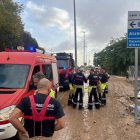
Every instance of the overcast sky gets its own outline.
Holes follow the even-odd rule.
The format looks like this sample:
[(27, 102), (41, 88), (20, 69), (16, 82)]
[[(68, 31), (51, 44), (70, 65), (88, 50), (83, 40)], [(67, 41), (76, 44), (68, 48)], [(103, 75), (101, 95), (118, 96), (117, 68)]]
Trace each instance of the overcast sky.
[[(86, 31), (86, 43), (88, 55), (87, 62), (93, 62), (92, 54), (100, 51), (107, 46), (107, 45), (112, 38), (118, 38), (124, 35), (127, 31), (127, 19), (128, 11), (140, 11), (140, 0), (75, 0), (76, 2), (77, 29), (78, 61), (79, 65), (83, 64), (83, 57), (84, 35), (82, 31)], [(74, 30), (73, 23), (73, 0), (14, 0), (24, 4), (24, 11), (21, 16), (24, 24), (25, 30), (30, 32), (34, 38), (36, 38), (40, 46), (46, 48), (47, 51), (56, 52), (74, 52), (74, 33), (73, 28)]]

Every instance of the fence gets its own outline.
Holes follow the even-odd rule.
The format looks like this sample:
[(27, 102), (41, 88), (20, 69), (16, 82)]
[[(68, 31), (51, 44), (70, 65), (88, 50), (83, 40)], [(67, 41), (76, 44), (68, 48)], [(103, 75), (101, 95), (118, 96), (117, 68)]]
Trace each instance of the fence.
[[(135, 77), (135, 66), (129, 66), (129, 68), (127, 72), (128, 76), (128, 80), (130, 81), (134, 81)], [(138, 80), (140, 80), (140, 65), (138, 68)]]

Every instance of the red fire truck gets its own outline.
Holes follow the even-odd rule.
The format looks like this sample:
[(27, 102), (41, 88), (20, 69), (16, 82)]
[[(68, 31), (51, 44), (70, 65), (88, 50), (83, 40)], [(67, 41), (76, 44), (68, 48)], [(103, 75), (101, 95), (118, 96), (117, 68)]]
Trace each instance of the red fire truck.
[(59, 73), (59, 82), (60, 88), (63, 88), (65, 90), (69, 89), (69, 83), (68, 76), (70, 69), (74, 69), (74, 61), (72, 53), (56, 53), (57, 64)]
[(26, 52), (22, 51), (16, 52), (12, 51), (14, 52), (0, 52), (0, 139), (6, 139), (12, 137), (16, 135), (17, 131), (9, 122), (8, 120), (10, 114), (21, 99), (26, 96), (32, 95), (35, 92), (32, 90), (30, 90), (30, 86), (32, 83), (32, 76), (36, 73), (40, 71), (44, 73), (48, 79), (52, 82), (52, 87), (53, 89), (57, 83), (58, 85), (58, 71), (57, 67), (56, 58), (53, 56), (48, 55), (35, 52)]

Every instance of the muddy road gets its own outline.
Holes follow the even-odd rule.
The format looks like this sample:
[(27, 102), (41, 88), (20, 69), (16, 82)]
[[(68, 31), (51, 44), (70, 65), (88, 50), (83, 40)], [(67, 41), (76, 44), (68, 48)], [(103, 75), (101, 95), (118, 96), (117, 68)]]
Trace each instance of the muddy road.
[(125, 78), (119, 77), (111, 77), (109, 83), (109, 93), (107, 97), (107, 105), (99, 110), (94, 109), (90, 111), (87, 108), (88, 99), (87, 90), (85, 89), (86, 92), (84, 98), (84, 109), (82, 110), (77, 109), (79, 108), (73, 109), (72, 107), (68, 106), (67, 107), (68, 92), (62, 92), (58, 95), (58, 99), (61, 102), (65, 112), (65, 116), (66, 126), (63, 130), (56, 132), (55, 133), (52, 139), (55, 140), (140, 140), (140, 125), (134, 123), (134, 119), (133, 114), (132, 114), (129, 109), (129, 105), (133, 103), (132, 102), (129, 97), (132, 97), (134, 93), (134, 89), (132, 84), (127, 82)]

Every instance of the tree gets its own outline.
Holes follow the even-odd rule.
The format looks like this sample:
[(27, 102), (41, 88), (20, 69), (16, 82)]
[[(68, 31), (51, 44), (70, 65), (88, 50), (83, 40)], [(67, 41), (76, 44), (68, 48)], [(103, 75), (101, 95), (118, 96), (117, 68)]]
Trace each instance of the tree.
[(33, 46), (31, 47), (38, 48), (39, 47), (37, 42), (35, 38), (32, 37), (30, 33), (25, 31), (24, 33), (23, 31), (23, 35), (22, 33), (19, 43), (20, 45), (24, 46), (24, 48), (28, 50), (29, 48), (29, 47)]
[(33, 38), (29, 32), (24, 31), (24, 26), (21, 20), (21, 19), (20, 15), (23, 10), (23, 5), (21, 5), (18, 3), (14, 2), (11, 0), (0, 0), (0, 51), (3, 51), (4, 49), (5, 48), (16, 49), (17, 46), (20, 45), (25, 47), (25, 49), (29, 49), (29, 47), (38, 48), (44, 51), (44, 49), (39, 47), (37, 42), (35, 38)]
[(107, 47), (100, 52), (94, 55), (94, 60), (95, 58), (94, 62), (96, 66), (99, 65), (102, 67), (104, 67), (112, 74), (124, 75), (125, 74), (127, 70), (129, 65), (134, 65), (134, 49), (129, 49), (125, 46), (127, 46), (127, 39), (125, 35), (124, 37), (120, 37), (120, 38), (115, 40), (111, 40)]
[(22, 13), (23, 6), (13, 2), (12, 0), (1, 0), (0, 3), (0, 48), (1, 52), (6, 47), (14, 48), (12, 47), (16, 46), (18, 40), (21, 36), (23, 32), (23, 26), (20, 16), (21, 11)]
[(44, 52), (42, 53), (45, 53), (45, 49), (39, 46), (36, 39), (32, 37), (30, 33), (25, 31), (24, 32), (21, 36), (21, 37), (18, 42), (18, 45), (23, 46), (24, 46), (25, 50), (31, 50), (32, 48), (32, 51), (35, 51), (36, 48), (42, 51)]

